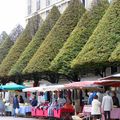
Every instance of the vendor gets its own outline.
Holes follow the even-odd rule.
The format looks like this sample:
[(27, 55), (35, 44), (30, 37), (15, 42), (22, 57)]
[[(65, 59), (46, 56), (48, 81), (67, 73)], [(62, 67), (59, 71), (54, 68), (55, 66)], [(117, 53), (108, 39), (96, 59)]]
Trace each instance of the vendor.
[(31, 102), (31, 104), (33, 107), (37, 106), (38, 101), (37, 100), (35, 95)]
[(119, 106), (119, 101), (115, 91), (114, 90), (112, 98), (113, 100), (113, 105), (117, 106), (118, 108)]
[(20, 103), (24, 104), (24, 100), (21, 94), (19, 98), (19, 103)]

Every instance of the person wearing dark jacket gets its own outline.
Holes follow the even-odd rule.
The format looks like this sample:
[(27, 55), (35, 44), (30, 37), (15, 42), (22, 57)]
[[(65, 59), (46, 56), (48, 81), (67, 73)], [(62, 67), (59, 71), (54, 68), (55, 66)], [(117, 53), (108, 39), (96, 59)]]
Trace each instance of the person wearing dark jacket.
[(22, 96), (20, 94), (19, 103), (24, 103), (24, 100)]
[(16, 109), (19, 109), (19, 102), (17, 96), (18, 98), (18, 95), (15, 95), (14, 99), (13, 97), (13, 116), (16, 116)]
[(114, 105), (118, 107), (119, 107), (119, 102), (118, 97), (117, 97), (115, 92), (113, 92), (113, 96), (112, 97), (113, 101), (113, 105)]
[(35, 95), (32, 101), (31, 100), (31, 104), (33, 107), (37, 106), (38, 102), (36, 98), (36, 97)]

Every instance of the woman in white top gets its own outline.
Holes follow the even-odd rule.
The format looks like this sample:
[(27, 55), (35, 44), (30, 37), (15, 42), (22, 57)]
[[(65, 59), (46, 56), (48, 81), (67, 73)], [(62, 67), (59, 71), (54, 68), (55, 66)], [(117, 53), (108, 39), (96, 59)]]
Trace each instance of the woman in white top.
[(91, 114), (93, 118), (93, 120), (96, 120), (101, 118), (101, 104), (98, 99), (98, 98), (97, 94), (95, 97), (94, 95), (94, 98), (92, 102), (92, 105)]

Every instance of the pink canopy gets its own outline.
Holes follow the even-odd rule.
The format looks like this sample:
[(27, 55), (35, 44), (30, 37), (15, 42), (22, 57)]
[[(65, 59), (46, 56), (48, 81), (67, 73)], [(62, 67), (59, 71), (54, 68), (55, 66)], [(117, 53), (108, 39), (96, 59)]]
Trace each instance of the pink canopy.
[(66, 89), (95, 89), (93, 90), (97, 89), (96, 90), (98, 89), (98, 91), (100, 87), (98, 86), (109, 86), (116, 87), (120, 87), (120, 80), (100, 80), (96, 81), (86, 81), (74, 82), (67, 84), (64, 85)]
[(67, 84), (64, 85), (66, 89), (72, 89), (77, 88), (75, 89), (80, 88), (81, 89), (87, 87), (93, 87), (97, 85), (96, 83), (95, 85), (95, 81), (83, 81), (79, 82), (75, 82)]

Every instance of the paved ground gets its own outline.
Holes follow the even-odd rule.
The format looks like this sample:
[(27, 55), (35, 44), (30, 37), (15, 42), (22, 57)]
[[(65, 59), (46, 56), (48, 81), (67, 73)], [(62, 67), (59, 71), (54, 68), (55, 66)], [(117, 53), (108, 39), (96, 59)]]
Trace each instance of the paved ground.
[[(44, 120), (44, 119), (30, 118), (17, 117), (16, 118), (14, 117), (8, 117), (0, 116), (0, 120)], [(48, 120), (46, 118), (45, 120)]]

